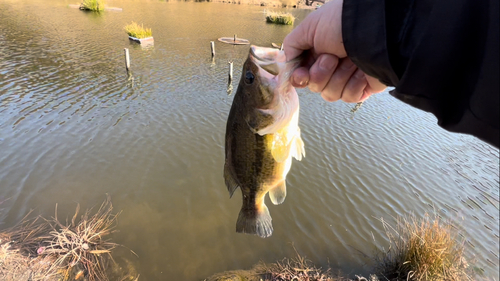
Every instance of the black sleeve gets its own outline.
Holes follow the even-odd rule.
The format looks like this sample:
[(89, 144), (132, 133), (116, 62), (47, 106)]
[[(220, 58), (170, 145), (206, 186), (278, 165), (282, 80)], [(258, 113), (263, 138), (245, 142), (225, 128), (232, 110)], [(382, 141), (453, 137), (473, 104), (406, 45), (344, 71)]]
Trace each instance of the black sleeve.
[(439, 125), (448, 131), (471, 134), (499, 148), (499, 78), (499, 0), (344, 0), (342, 16), (342, 25), (343, 41), (348, 55), (359, 68), (369, 75), (378, 78), (383, 84), (396, 87), (390, 94), (402, 101), (420, 109), (433, 113), (437, 117)]

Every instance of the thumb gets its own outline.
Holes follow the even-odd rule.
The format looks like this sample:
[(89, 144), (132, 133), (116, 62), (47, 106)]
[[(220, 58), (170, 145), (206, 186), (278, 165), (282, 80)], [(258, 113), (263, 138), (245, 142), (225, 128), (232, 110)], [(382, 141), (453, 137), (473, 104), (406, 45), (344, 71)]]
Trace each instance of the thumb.
[(299, 56), (304, 50), (308, 50), (313, 48), (313, 43), (314, 33), (316, 26), (316, 21), (315, 17), (311, 17), (309, 16), (300, 24), (289, 34), (285, 38), (283, 44), (285, 54), (287, 61), (289, 61)]
[(373, 93), (379, 93), (383, 91), (387, 88), (387, 86), (380, 82), (378, 79), (368, 75), (366, 75), (366, 79), (368, 83), (368, 87), (370, 92)]

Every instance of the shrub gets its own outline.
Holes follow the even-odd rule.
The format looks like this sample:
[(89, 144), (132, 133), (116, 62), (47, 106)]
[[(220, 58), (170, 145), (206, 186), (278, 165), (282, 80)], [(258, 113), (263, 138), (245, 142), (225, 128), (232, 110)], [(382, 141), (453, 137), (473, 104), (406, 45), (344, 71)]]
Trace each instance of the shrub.
[(132, 22), (132, 23), (125, 26), (124, 28), (127, 34), (130, 36), (140, 39), (146, 38), (152, 36), (152, 32), (150, 28), (144, 28), (142, 24), (140, 25), (134, 22)]

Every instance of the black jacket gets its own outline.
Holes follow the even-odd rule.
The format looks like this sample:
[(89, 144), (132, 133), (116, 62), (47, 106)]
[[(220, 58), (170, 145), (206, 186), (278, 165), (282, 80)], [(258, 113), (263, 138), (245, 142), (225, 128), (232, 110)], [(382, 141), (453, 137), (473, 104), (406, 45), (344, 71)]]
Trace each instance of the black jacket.
[(377, 78), (386, 85), (395, 87), (391, 95), (413, 106), (432, 113), (438, 118), (438, 124), (448, 131), (471, 134), (499, 148), (499, 78), (499, 0), (344, 0), (342, 19), (343, 41), (348, 55), (357, 66), (369, 75)]

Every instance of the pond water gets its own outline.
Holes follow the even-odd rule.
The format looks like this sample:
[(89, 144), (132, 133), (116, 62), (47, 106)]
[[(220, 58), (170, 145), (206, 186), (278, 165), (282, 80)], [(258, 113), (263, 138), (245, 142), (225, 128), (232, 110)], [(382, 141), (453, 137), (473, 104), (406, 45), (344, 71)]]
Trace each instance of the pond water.
[[(108, 5), (123, 8), (123, 12), (86, 13), (67, 6), (79, 1), (57, 0), (0, 0), (0, 202), (2, 228), (16, 224), (32, 209), (47, 217), (52, 216), (57, 202), (59, 216), (72, 215), (78, 202), (84, 209), (99, 205), (109, 193), (116, 211), (122, 210), (113, 240), (133, 250), (138, 257), (123, 249), (116, 252), (117, 260), (127, 259), (135, 266), (142, 280), (200, 280), (219, 271), (247, 268), (260, 261), (271, 262), (295, 255), (295, 250), (320, 266), (331, 266), (350, 274), (368, 274), (371, 261), (361, 253), (372, 254), (375, 248), (388, 247), (379, 218), (392, 222), (399, 215), (434, 213), (453, 221), (466, 240), (469, 257), (477, 259), (475, 265), (489, 279), (498, 278), (499, 218), (499, 151), (471, 136), (449, 133), (438, 127), (434, 116), (408, 106), (383, 93), (370, 98), (353, 116), (350, 103), (325, 103), (319, 95), (303, 90), (299, 91), (301, 106), (300, 124), (307, 154), (301, 162), (295, 161), (287, 179), (288, 195), (283, 205), (275, 206), (268, 202), (275, 231), (268, 239), (235, 233), (235, 224), (241, 204), (240, 191), (230, 200), (223, 179), (225, 124), (233, 96), (226, 93), (228, 60), (234, 61), (235, 77), (238, 81), (249, 46), (233, 46), (215, 42), (216, 56), (212, 62), (209, 42), (221, 37), (237, 35), (261, 46), (280, 43), (293, 27), (266, 24), (260, 6), (207, 3), (148, 1), (108, 1)], [(144, 48), (128, 40), (122, 28), (133, 20), (153, 29), (154, 47)], [(127, 75), (124, 64), (123, 48), (130, 48), (131, 76)], [(310, 11), (290, 10), (301, 21)]]

